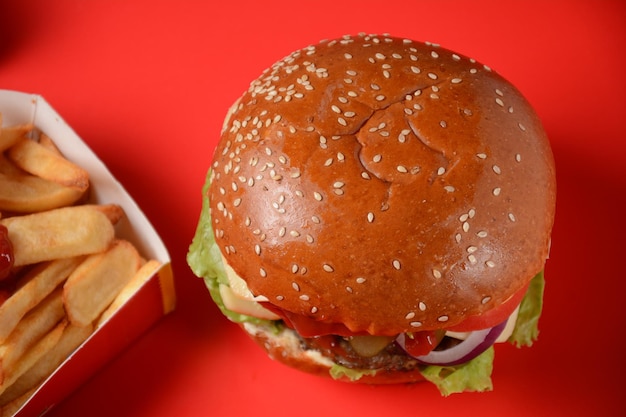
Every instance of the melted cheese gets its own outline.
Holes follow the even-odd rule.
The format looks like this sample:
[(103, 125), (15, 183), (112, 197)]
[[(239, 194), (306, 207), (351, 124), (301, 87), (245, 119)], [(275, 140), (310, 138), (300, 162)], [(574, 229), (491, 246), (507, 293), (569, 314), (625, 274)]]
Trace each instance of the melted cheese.
[(228, 279), (228, 285), (220, 284), (219, 289), (222, 300), (226, 308), (235, 312), (263, 319), (274, 320), (280, 319), (280, 317), (262, 306), (259, 302), (268, 301), (266, 297), (262, 296), (254, 296), (243, 279), (237, 275), (235, 271), (230, 266), (222, 256), (223, 263)]

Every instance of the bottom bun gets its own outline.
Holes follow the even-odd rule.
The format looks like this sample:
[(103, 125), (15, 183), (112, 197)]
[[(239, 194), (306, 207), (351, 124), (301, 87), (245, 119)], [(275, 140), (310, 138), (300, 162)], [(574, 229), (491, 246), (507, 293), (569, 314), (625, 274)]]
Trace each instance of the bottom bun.
[[(388, 365), (378, 368), (363, 368), (353, 367), (345, 363), (338, 363), (317, 349), (310, 348), (306, 340), (299, 336), (294, 330), (284, 327), (278, 330), (273, 327), (242, 322), (241, 327), (252, 339), (264, 349), (270, 358), (293, 368), (312, 374), (325, 377), (332, 377), (336, 380), (353, 383), (374, 384), (395, 384), (420, 382), (425, 380), (420, 371), (415, 360), (404, 354), (394, 354), (391, 361), (393, 365)], [(331, 370), (336, 364), (358, 372), (362, 371), (366, 372), (359, 379), (349, 378), (346, 374), (336, 377), (331, 375)]]

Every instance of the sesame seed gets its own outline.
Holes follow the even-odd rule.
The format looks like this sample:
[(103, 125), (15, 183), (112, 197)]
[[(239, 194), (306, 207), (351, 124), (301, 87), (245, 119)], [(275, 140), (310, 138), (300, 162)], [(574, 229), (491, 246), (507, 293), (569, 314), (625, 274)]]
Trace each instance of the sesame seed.
[(470, 228), (470, 226), (468, 222), (467, 221), (463, 223), (462, 228), (464, 232), (468, 232)]
[(371, 178), (369, 174), (367, 172), (363, 171), (361, 174), (361, 176), (363, 179), (370, 180)]
[(327, 264), (323, 264), (323, 270), (326, 272), (334, 272), (334, 269), (331, 265)]
[(479, 236), (477, 237), (483, 238), (487, 237), (488, 233), (488, 232), (483, 230), (478, 232), (477, 233), (476, 235)]
[(433, 276), (438, 279), (442, 277), (442, 273), (438, 270), (437, 269), (433, 269), (432, 272)]
[(501, 192), (501, 188), (499, 187), (497, 187), (493, 189), (493, 195), (495, 196), (499, 196)]
[(476, 257), (472, 254), (471, 253), (468, 257), (468, 261), (469, 260), (471, 264), (476, 264), (477, 262), (477, 261)]
[(498, 98), (496, 98), (495, 101), (499, 106), (504, 107), (504, 103), (502, 99)]
[(491, 299), (491, 297), (489, 296), (485, 296), (481, 301), (482, 304), (484, 304), (488, 303)]
[(438, 76), (434, 73), (430, 72), (432, 73), (428, 73), (428, 77), (433, 80), (439, 79), (438, 78)]
[(442, 128), (446, 128), (447, 126), (447, 122), (443, 120), (439, 122), (439, 123)]
[(314, 214), (311, 218), (311, 219), (314, 223), (319, 224), (321, 223), (321, 221), (319, 217), (315, 215)]
[(495, 267), (495, 262), (494, 262), (490, 260), (491, 261), (487, 261), (486, 264), (487, 266), (491, 268)]
[(353, 293), (353, 291), (352, 287), (348, 286), (345, 287), (347, 288), (345, 288), (348, 293)]
[(266, 276), (267, 278), (267, 272), (264, 270), (266, 269), (260, 268), (259, 272), (261, 277), (265, 278)]
[(366, 280), (366, 279), (362, 277), (358, 277), (357, 279), (356, 277), (356, 282), (359, 284), (361, 284), (365, 282)]
[(516, 162), (521, 162), (521, 156), (518, 152), (518, 154), (516, 154), (515, 158)]
[(233, 204), (236, 208), (237, 207), (241, 204), (242, 199), (240, 198), (238, 198), (234, 200)]
[(296, 264), (293, 264), (291, 270), (292, 273), (294, 274), (298, 272), (299, 268), (300, 267)]
[(449, 317), (445, 315), (443, 315), (437, 318), (439, 319), (436, 319), (440, 322), (445, 322), (449, 320)]
[(410, 322), (410, 326), (416, 328), (421, 327), (422, 325), (422, 323), (418, 321), (412, 321), (414, 322)]
[(304, 294), (299, 296), (299, 299), (303, 301), (309, 301), (310, 297), (308, 295)]
[(401, 264), (399, 260), (395, 259), (396, 260), (393, 260), (392, 264), (394, 268), (394, 269), (399, 270), (401, 269)]
[(443, 175), (446, 171), (447, 170), (443, 167), (439, 167), (437, 173), (437, 175)]
[(484, 153), (478, 153), (476, 156), (481, 159), (486, 159), (487, 157), (488, 156)]
[(410, 313), (406, 314), (405, 319), (409, 320), (414, 318), (416, 314), (413, 312), (408, 312)]
[(411, 66), (411, 71), (416, 74), (419, 74), (421, 71), (418, 67), (414, 66)]
[(477, 251), (479, 249), (475, 246), (470, 246), (467, 248), (467, 252), (469, 253), (473, 253)]
[(367, 215), (367, 219), (369, 223), (372, 223), (374, 221), (374, 217), (375, 217), (373, 213), (371, 212), (370, 211)]
[(513, 213), (509, 213), (508, 216), (510, 220), (510, 221), (515, 222), (516, 220), (516, 219)]
[(444, 186), (444, 190), (448, 192), (449, 193), (451, 193), (455, 191), (455, 187), (448, 185), (446, 186)]
[(313, 193), (315, 200), (320, 201), (322, 201), (323, 197), (322, 196), (319, 192), (315, 192)]
[(423, 302), (419, 302), (418, 307), (420, 311), (425, 311), (426, 309), (427, 308), (425, 303)]
[(281, 301), (282, 301), (284, 300), (284, 296), (280, 295), (278, 295), (277, 297), (276, 295), (276, 300)]
[(372, 158), (373, 162), (377, 163), (381, 161), (382, 160), (382, 156), (381, 154), (377, 154)]
[(521, 123), (518, 123), (518, 127), (523, 131), (527, 131), (526, 130), (525, 126)]
[(260, 245), (256, 244), (254, 247), (255, 253), (258, 255), (262, 254), (261, 253), (261, 249)]
[(452, 80), (451, 78), (451, 83), (454, 84), (458, 84), (462, 82), (462, 79), (460, 78), (453, 78)]
[(318, 307), (313, 306), (310, 310), (312, 314), (314, 314), (318, 312)]
[(279, 230), (279, 235), (280, 237), (284, 237), (286, 233), (286, 229), (285, 227), (281, 227)]
[(340, 188), (344, 186), (345, 184), (345, 183), (338, 181), (333, 184), (333, 188)]
[(295, 237), (299, 237), (300, 235), (301, 234), (297, 231), (294, 230), (290, 231), (290, 236)]
[(300, 291), (300, 287), (296, 282), (292, 282), (292, 287), (294, 290), (299, 292)]
[(497, 165), (493, 165), (493, 167), (492, 168), (495, 173), (499, 175), (502, 172), (500, 167)]
[(312, 235), (308, 234), (307, 233), (306, 238), (307, 242), (311, 244), (312, 243), (314, 242), (314, 239)]
[(401, 165), (398, 165), (396, 168), (398, 172), (402, 173), (406, 173), (408, 172), (407, 168)]

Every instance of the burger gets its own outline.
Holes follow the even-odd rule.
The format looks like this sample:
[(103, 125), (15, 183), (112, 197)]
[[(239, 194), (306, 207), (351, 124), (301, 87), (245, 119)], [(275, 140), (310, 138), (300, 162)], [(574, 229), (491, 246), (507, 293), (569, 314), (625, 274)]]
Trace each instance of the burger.
[(508, 341), (518, 346), (531, 345), (536, 338), (544, 286), (543, 269), (548, 256), (555, 209), (555, 166), (549, 142), (536, 113), (514, 85), (482, 63), (436, 45), (383, 35), (361, 34), (324, 41), (293, 52), (263, 72), (229, 110), (207, 175), (200, 220), (186, 259), (195, 274), (204, 279), (214, 301), (228, 318), (241, 326), (273, 359), (303, 371), (348, 381), (376, 384), (432, 381), (446, 395), (456, 392), (490, 390), (495, 343)]

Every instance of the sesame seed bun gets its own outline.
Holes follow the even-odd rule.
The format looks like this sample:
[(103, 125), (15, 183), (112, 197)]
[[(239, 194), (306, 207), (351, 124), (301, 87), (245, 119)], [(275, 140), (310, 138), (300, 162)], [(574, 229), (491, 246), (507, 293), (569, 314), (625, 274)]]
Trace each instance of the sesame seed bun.
[(555, 210), (555, 169), (549, 143), (537, 115), (519, 91), (500, 75), (471, 59), (435, 45), (385, 36), (359, 35), (319, 43), (293, 53), (266, 70), (230, 109), (214, 158), (209, 196), (216, 241), (225, 259), (254, 295), (267, 299), (273, 309), (324, 323), (341, 323), (351, 332), (390, 336), (406, 332), (447, 328), (498, 306), (522, 289), (545, 266)]

